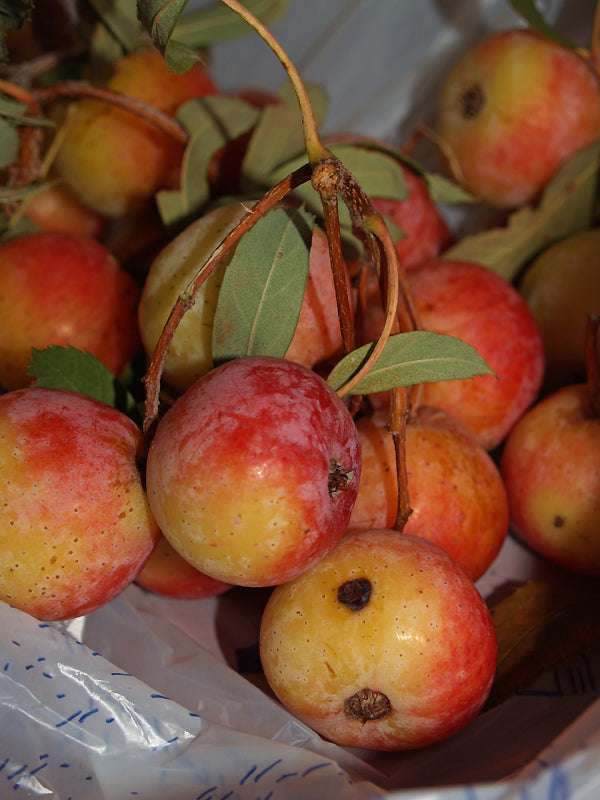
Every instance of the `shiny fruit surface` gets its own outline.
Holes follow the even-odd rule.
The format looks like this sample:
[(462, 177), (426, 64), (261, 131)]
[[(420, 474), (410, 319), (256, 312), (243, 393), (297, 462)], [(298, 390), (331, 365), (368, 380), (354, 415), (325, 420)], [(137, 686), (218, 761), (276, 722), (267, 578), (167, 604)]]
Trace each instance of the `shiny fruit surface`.
[(327, 383), (314, 372), (287, 359), (251, 356), (232, 360), (208, 372), (179, 397), (160, 420), (149, 449), (146, 475), (149, 501), (162, 532), (175, 549), (196, 568), (216, 579), (243, 586), (270, 586), (289, 580), (320, 559), (344, 535), (360, 479), (360, 446), (354, 420), (345, 405)]
[(600, 130), (600, 83), (593, 69), (579, 54), (530, 29), (513, 29), (492, 34), (463, 55), (448, 74), (440, 90), (436, 127), (438, 133), (452, 153), (451, 168), (457, 179), (474, 195), (493, 206), (516, 207), (536, 200), (544, 186), (563, 162), (575, 153), (598, 139)]
[[(107, 217), (119, 217), (138, 212), (148, 205), (155, 192), (162, 188), (173, 188), (178, 185), (183, 149), (181, 144), (146, 121), (128, 111), (98, 100), (82, 99), (74, 104), (67, 118), (64, 138), (54, 164), (58, 176), (63, 179), (86, 206)], [(216, 88), (210, 74), (198, 63), (182, 75), (170, 72), (160, 51), (152, 48), (135, 50), (120, 59), (106, 86), (111, 89), (130, 96), (172, 116), (183, 103), (194, 98), (216, 93)]]
[(587, 386), (582, 384), (562, 387), (539, 402), (518, 422), (505, 443), (500, 464), (509, 499), (512, 527), (518, 536), (534, 550), (555, 563), (578, 573), (600, 576), (600, 418), (587, 412), (586, 400)]
[(478, 713), (489, 693), (496, 665), (496, 637), (489, 610), (474, 585), (452, 559), (436, 545), (421, 538), (381, 529), (346, 534), (329, 554), (303, 575), (273, 590), (263, 614), (260, 635), (260, 653), (265, 675), (274, 693), (288, 710), (323, 736), (343, 746), (388, 750), (410, 750), (445, 739), (467, 725)]
[(136, 461), (142, 433), (132, 420), (111, 407), (78, 393), (55, 389), (27, 388), (0, 395), (0, 487), (3, 501), (0, 507), (0, 599), (42, 620), (60, 620), (86, 614), (112, 600), (131, 583), (154, 548), (160, 533), (151, 513)]
[(423, 384), (422, 403), (441, 408), (455, 416), (472, 431), (485, 449), (492, 449), (501, 443), (516, 421), (537, 397), (543, 379), (545, 360), (542, 336), (531, 311), (515, 287), (499, 275), (477, 263), (439, 259), (409, 270), (407, 280), (424, 329), (457, 337), (472, 345), (486, 361), (496, 375), (475, 376), (472, 380), (442, 381)]
[[(500, 551), (508, 530), (508, 501), (499, 470), (489, 454), (457, 419), (442, 410), (423, 406), (409, 419), (406, 429), (406, 460), (409, 500), (412, 511), (403, 529), (403, 533), (422, 537), (436, 543), (453, 557), (472, 580), (477, 580), (487, 571)], [(393, 437), (381, 421), (363, 417), (357, 421), (362, 453), (362, 470), (357, 498), (350, 518), (349, 529), (392, 528), (395, 522), (398, 502), (398, 485)]]
[(91, 352), (111, 371), (118, 375), (130, 360), (141, 348), (137, 320), (137, 306), (140, 290), (134, 279), (123, 270), (107, 248), (95, 239), (68, 233), (36, 233), (7, 240), (0, 247), (0, 383), (7, 389), (21, 388), (30, 384), (27, 368), (32, 348), (40, 349), (52, 345), (68, 345)]

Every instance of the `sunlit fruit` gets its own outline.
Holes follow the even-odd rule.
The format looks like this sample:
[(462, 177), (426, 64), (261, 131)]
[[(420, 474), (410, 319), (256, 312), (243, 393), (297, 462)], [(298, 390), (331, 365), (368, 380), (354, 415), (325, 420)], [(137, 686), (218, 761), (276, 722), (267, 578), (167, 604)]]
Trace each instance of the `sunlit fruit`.
[(157, 543), (160, 532), (150, 510), (137, 463), (142, 433), (131, 419), (110, 406), (75, 392), (55, 389), (27, 388), (0, 395), (0, 599), (42, 620), (60, 620), (86, 614), (112, 600), (132, 582)]
[(600, 85), (597, 74), (580, 54), (528, 28), (519, 28), (493, 33), (466, 51), (458, 60), (445, 79), (440, 90), (436, 125), (438, 134), (444, 141), (449, 169), (462, 185), (482, 200), (494, 206), (515, 207), (534, 201), (560, 165), (581, 149), (600, 138)]
[(407, 750), (429, 745), (451, 736), (472, 721), (487, 698), (496, 667), (496, 635), (489, 610), (471, 580), (445, 551), (425, 539), (382, 529), (347, 534), (329, 554), (303, 575), (273, 590), (263, 614), (260, 632), (260, 654), (265, 675), (273, 692), (290, 712), (328, 739), (343, 746), (388, 750)]
[(149, 448), (146, 476), (149, 501), (161, 530), (173, 547), (198, 570), (225, 582), (246, 586), (265, 586), (279, 584), (303, 572), (333, 547), (346, 529), (360, 480), (360, 446), (353, 418), (344, 403), (322, 378), (303, 366), (286, 359), (252, 356), (231, 360), (207, 373), (182, 394), (161, 418)]

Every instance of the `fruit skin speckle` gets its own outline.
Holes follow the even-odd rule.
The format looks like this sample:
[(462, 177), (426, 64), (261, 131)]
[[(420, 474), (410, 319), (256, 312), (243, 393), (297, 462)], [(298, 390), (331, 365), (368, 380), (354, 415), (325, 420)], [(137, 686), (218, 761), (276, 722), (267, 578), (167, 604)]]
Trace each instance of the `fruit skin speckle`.
[(114, 598), (130, 584), (158, 541), (160, 532), (150, 510), (135, 459), (142, 435), (134, 422), (119, 411), (78, 393), (54, 389), (27, 388), (0, 395), (0, 599), (42, 620), (66, 619), (88, 613)]
[[(272, 690), (287, 709), (322, 735), (340, 745), (385, 750), (408, 750), (443, 740), (468, 724), (477, 714), (489, 694), (496, 664), (496, 637), (489, 610), (471, 580), (441, 548), (425, 539), (384, 529), (347, 533), (325, 558), (301, 576), (273, 590), (263, 614), (260, 635), (260, 652), (265, 675)], [(352, 609), (338, 598), (339, 586), (357, 578), (370, 581), (370, 597), (361, 609)]]
[[(146, 474), (149, 502), (163, 533), (177, 552), (202, 572), (221, 581), (244, 586), (271, 586), (294, 578), (328, 552), (345, 532), (358, 489), (361, 465), (360, 445), (354, 421), (346, 406), (324, 380), (304, 366), (282, 358), (251, 356), (232, 360), (206, 374), (187, 390), (161, 419), (149, 449)], [(341, 476), (345, 475), (346, 487), (341, 491)]]

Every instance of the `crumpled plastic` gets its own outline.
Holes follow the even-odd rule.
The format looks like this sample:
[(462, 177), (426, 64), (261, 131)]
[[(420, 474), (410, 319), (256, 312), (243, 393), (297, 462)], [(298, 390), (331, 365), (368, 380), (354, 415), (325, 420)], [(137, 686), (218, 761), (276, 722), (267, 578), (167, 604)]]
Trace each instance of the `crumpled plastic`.
[[(600, 649), (584, 653), (561, 665), (500, 706), (480, 715), (468, 728), (441, 744), (409, 753), (377, 753), (343, 748), (326, 741), (283, 709), (271, 693), (259, 666), (258, 633), (266, 592), (233, 590), (217, 598), (195, 601), (165, 599), (132, 585), (120, 597), (90, 615), (61, 623), (42, 623), (9, 606), (0, 605), (0, 798), (70, 800), (303, 800), (308, 797), (356, 800), (595, 800), (600, 794)], [(331, 103), (324, 131), (348, 131), (400, 141), (418, 122), (428, 121), (437, 86), (453, 55), (487, 31), (517, 22), (508, 2), (492, 0), (402, 2), (398, 0), (292, 0), (287, 16), (272, 27), (306, 79), (327, 85)], [(223, 89), (251, 84), (276, 89), (285, 78), (265, 44), (253, 36), (216, 47), (212, 66)], [(496, 562), (477, 585), (485, 598), (492, 598), (507, 586), (544, 573), (546, 565), (509, 536)], [(548, 1), (539, 6), (570, 37), (594, 11), (569, 14), (568, 3)]]

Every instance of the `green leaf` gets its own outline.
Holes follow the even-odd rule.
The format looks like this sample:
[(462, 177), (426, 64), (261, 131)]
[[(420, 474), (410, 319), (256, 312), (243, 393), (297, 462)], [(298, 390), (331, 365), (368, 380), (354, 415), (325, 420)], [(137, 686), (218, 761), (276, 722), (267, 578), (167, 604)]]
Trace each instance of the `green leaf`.
[(15, 162), (18, 157), (20, 143), (18, 133), (14, 126), (0, 118), (0, 168), (6, 168)]
[(124, 51), (132, 50), (140, 32), (140, 23), (135, 5), (129, 0), (87, 0), (98, 16), (103, 26), (110, 35)]
[(119, 409), (129, 411), (133, 405), (116, 378), (104, 364), (87, 350), (81, 350), (69, 345), (65, 346), (53, 345), (43, 349), (33, 348), (28, 367), (28, 376), (35, 378), (34, 385), (45, 388), (56, 388), (79, 392)]
[(510, 4), (517, 13), (525, 19), (534, 30), (545, 36), (570, 49), (575, 49), (577, 45), (565, 38), (548, 24), (536, 5), (535, 0), (509, 0)]
[[(271, 185), (270, 174), (278, 167), (293, 157), (301, 157), (301, 163), (306, 163), (306, 156), (301, 156), (304, 152), (304, 144), (301, 111), (291, 83), (286, 82), (279, 91), (282, 102), (276, 105), (267, 105), (261, 112), (249, 142), (242, 165), (243, 175), (252, 187), (256, 186)], [(321, 124), (326, 114), (328, 106), (328, 98), (326, 90), (321, 85), (305, 84), (309, 96), (317, 124)]]
[(5, 38), (8, 30), (19, 30), (30, 17), (34, 5), (32, 0), (0, 0), (0, 61), (7, 61), (10, 55), (7, 50)]
[(484, 265), (511, 281), (527, 261), (552, 242), (589, 227), (593, 222), (600, 161), (600, 142), (596, 142), (578, 153), (566, 162), (549, 182), (537, 206), (525, 206), (510, 215), (506, 225), (470, 235), (464, 238), (444, 253), (444, 259), (473, 261)]
[(164, 56), (168, 66), (173, 72), (182, 73), (188, 70), (201, 56), (192, 48), (183, 43), (172, 38), (174, 31), (187, 4), (188, 0), (137, 0), (137, 7), (138, 17), (149, 34), (154, 45)]
[[(471, 345), (455, 337), (426, 331), (415, 331), (390, 336), (374, 366), (364, 378), (352, 389), (351, 394), (369, 394), (394, 388), (428, 382), (471, 378), (478, 375), (494, 374), (485, 361)], [(328, 382), (337, 390), (356, 374), (375, 345), (369, 344), (356, 349), (339, 361), (328, 376)]]
[(425, 173), (423, 176), (427, 183), (430, 195), (434, 203), (448, 205), (478, 202), (477, 198), (453, 181), (438, 173)]
[(284, 356), (293, 338), (303, 299), (309, 268), (309, 258), (314, 218), (302, 209), (275, 208), (262, 217), (241, 239), (225, 272), (219, 294), (213, 328), (213, 358), (215, 363), (246, 355), (263, 355)]
[[(191, 11), (179, 19), (177, 27), (177, 39), (190, 47), (199, 48), (204, 48), (216, 42), (248, 35), (253, 33), (252, 28), (230, 8), (219, 2), (195, 11)], [(267, 25), (278, 20), (285, 15), (291, 0), (244, 0), (244, 7), (263, 23)]]
[(210, 187), (208, 176), (208, 167), (212, 157), (227, 141), (240, 135), (252, 127), (258, 116), (258, 110), (242, 100), (224, 95), (214, 95), (187, 102), (178, 111), (176, 117), (189, 134), (189, 138), (182, 166), (181, 188), (177, 190), (159, 192), (156, 198), (162, 220), (168, 227), (180, 222), (198, 212), (209, 201)]

